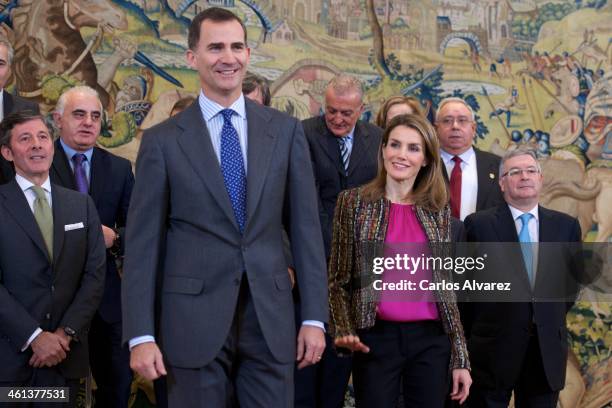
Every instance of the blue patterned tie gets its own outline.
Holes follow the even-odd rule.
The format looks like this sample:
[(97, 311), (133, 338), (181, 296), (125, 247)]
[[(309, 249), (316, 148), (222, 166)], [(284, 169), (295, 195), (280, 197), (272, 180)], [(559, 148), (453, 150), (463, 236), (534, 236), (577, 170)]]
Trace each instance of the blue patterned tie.
[(244, 163), (240, 144), (238, 134), (231, 122), (231, 117), (235, 112), (230, 109), (225, 109), (220, 112), (224, 119), (224, 123), (221, 132), (221, 155), (220, 163), (226, 189), (229, 195), (232, 205), (233, 211), (241, 233), (243, 233), (246, 220), (246, 179)]
[(530, 284), (533, 288), (533, 257), (532, 240), (530, 236), (528, 226), (529, 222), (533, 215), (529, 213), (525, 213), (519, 216), (522, 223), (521, 229), (519, 235), (519, 241), (521, 244), (521, 248)]
[(348, 135), (343, 137), (338, 137), (338, 141), (339, 145), (341, 158), (345, 172), (345, 174), (347, 173), (349, 165), (350, 157), (350, 153), (347, 144), (347, 139)]
[(87, 178), (84, 166), (84, 162), (88, 159), (84, 154), (78, 154), (78, 153), (74, 155), (73, 154), (72, 158), (74, 166), (74, 174), (76, 189), (80, 192), (86, 194), (88, 193), (88, 185)]

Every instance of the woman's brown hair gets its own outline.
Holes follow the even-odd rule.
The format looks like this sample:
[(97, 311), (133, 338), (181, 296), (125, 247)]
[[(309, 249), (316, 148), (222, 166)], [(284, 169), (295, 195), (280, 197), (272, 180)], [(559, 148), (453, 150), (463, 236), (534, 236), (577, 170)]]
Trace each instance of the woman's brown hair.
[(441, 211), (447, 203), (449, 198), (446, 183), (443, 176), (440, 157), (438, 137), (434, 129), (427, 119), (421, 116), (413, 114), (395, 116), (384, 131), (378, 157), (378, 169), (377, 176), (369, 183), (363, 187), (363, 198), (369, 201), (377, 201), (384, 197), (387, 178), (387, 173), (384, 167), (382, 153), (382, 149), (387, 145), (391, 132), (398, 127), (406, 127), (414, 130), (420, 134), (423, 140), (426, 165), (421, 168), (415, 180), (410, 197), (415, 204), (431, 211)]
[(401, 105), (403, 104), (409, 106), (414, 114), (424, 117), (424, 113), (419, 101), (415, 98), (407, 96), (392, 96), (386, 100), (380, 107), (375, 120), (376, 125), (384, 129), (387, 125), (387, 116), (389, 111), (392, 106), (397, 105)]

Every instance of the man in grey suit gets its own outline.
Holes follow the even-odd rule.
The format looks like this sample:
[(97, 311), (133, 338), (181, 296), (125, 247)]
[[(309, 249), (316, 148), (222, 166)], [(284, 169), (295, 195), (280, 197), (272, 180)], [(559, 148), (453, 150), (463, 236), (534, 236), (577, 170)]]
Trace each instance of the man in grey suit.
[(0, 148), (3, 156), (14, 163), (16, 171), (15, 179), (0, 187), (0, 387), (14, 387), (18, 386), (41, 387), (57, 386), (70, 387), (70, 407), (75, 405), (78, 380), (88, 375), (88, 327), (101, 299), (104, 288), (105, 264), (104, 242), (99, 218), (92, 200), (87, 196), (50, 183), (49, 172), (54, 152), (52, 139), (41, 116), (22, 112), (8, 115), (0, 126)]
[[(249, 58), (245, 27), (237, 15), (214, 6), (203, 11), (194, 18), (189, 30), (187, 60), (199, 74), (201, 90), (198, 100), (181, 113), (145, 132), (137, 159), (136, 180), (128, 217), (124, 279), (122, 288), (124, 339), (130, 343), (132, 368), (150, 380), (168, 374), (168, 398), (170, 407), (229, 406), (291, 407), (293, 403), (293, 371), (296, 359), (300, 367), (317, 363), (325, 346), (323, 325), (327, 320), (327, 283), (322, 238), (318, 220), (316, 193), (308, 147), (299, 121), (277, 111), (257, 104), (244, 98), (241, 87)], [(302, 323), (296, 340), (291, 284), (283, 251), (283, 226), (289, 235), (301, 298)]]
[[(38, 114), (39, 108), (37, 104), (26, 99), (20, 97), (16, 95), (12, 95), (4, 89), (5, 86), (11, 75), (11, 66), (13, 59), (14, 51), (11, 44), (5, 38), (0, 38), (0, 120), (11, 113), (24, 110), (28, 110)], [(15, 173), (12, 164), (0, 156), (0, 184), (4, 184), (13, 179)]]

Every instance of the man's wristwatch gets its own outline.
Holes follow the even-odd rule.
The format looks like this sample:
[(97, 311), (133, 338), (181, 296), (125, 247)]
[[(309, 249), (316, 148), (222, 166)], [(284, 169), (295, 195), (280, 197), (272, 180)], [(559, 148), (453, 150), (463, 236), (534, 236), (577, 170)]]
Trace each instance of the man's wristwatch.
[(78, 342), (79, 340), (76, 331), (72, 328), (68, 326), (67, 326), (63, 328), (65, 334), (70, 337), (73, 341)]

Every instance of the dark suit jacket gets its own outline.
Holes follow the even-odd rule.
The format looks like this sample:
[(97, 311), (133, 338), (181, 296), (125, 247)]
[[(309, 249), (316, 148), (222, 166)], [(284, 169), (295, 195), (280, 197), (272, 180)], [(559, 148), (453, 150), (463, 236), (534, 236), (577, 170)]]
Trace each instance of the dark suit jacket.
[(348, 171), (346, 176), (340, 156), (340, 152), (337, 138), (328, 130), (323, 116), (307, 119), (302, 122), (310, 150), (320, 206), (319, 211), (320, 221), (323, 234), (326, 255), (329, 256), (331, 242), (332, 224), (338, 194), (345, 189), (358, 187), (372, 180), (377, 175), (378, 153), (382, 138), (382, 129), (374, 125), (359, 120), (356, 124)]
[[(104, 285), (104, 246), (99, 219), (93, 203), (89, 197), (52, 184), (52, 206), (54, 225), (53, 263), (49, 262), (48, 255), (42, 236), (24, 194), (15, 180), (0, 187), (0, 368), (0, 381), (23, 381), (30, 378), (32, 369), (28, 362), (32, 355), (31, 347), (21, 353), (22, 348), (37, 327), (47, 331), (54, 331), (59, 327), (68, 326), (76, 330), (80, 341), (71, 343), (67, 358), (59, 364), (60, 371), (66, 378), (80, 378), (88, 375), (88, 327), (101, 299)], [(65, 230), (66, 225), (82, 223), (84, 227)]]
[[(91, 162), (90, 175), (90, 189), (89, 194), (93, 200), (99, 215), (101, 223), (106, 226), (117, 229), (122, 237), (126, 223), (130, 198), (134, 182), (134, 178), (130, 161), (94, 146)], [(99, 314), (106, 322), (113, 323), (121, 320), (121, 280), (118, 273), (114, 255), (107, 249), (106, 275), (104, 296), (100, 305)], [(51, 182), (70, 189), (76, 190), (73, 172), (59, 139), (55, 143), (55, 151), (53, 163), (50, 172)]]
[[(472, 375), (476, 384), (481, 387), (493, 389), (507, 389), (513, 387), (519, 374), (529, 340), (529, 328), (534, 324), (548, 384), (552, 390), (559, 390), (564, 386), (567, 355), (567, 335), (565, 319), (570, 303), (563, 302), (537, 301), (550, 287), (551, 282), (564, 281), (579, 264), (569, 251), (570, 244), (549, 245), (543, 244), (538, 247), (538, 265), (534, 290), (525, 285), (528, 279), (519, 246), (498, 246), (496, 255), (488, 254), (487, 268), (507, 271), (506, 281), (512, 282), (513, 291), (523, 288), (533, 301), (509, 301), (468, 304), (463, 317), (472, 365)], [(465, 220), (468, 241), (483, 243), (492, 242), (509, 243), (518, 242), (515, 224), (508, 206), (505, 204), (470, 215)], [(539, 242), (573, 243), (580, 242), (581, 234), (577, 220), (565, 214), (539, 206)]]
[[(217, 158), (197, 101), (181, 113), (144, 132), (137, 161), (136, 180), (128, 217), (122, 296), (123, 306), (123, 334), (126, 341), (138, 336), (156, 334), (154, 309), (155, 301), (161, 300), (159, 334), (156, 339), (170, 365), (195, 368), (204, 366), (215, 358), (225, 341), (234, 318), (241, 279), (247, 279), (263, 336), (271, 352), (279, 362), (288, 363), (295, 359), (296, 343), (293, 302), (282, 238), (283, 226), (289, 235), (301, 298), (301, 315), (303, 319), (327, 322), (327, 286), (325, 260), (317, 211), (315, 187), (308, 148), (300, 122), (273, 109), (245, 100), (248, 125), (247, 182), (247, 219), (243, 235), (239, 231)], [(156, 277), (161, 277), (161, 293), (155, 291)]]
[[(30, 110), (39, 114), (39, 108), (37, 103), (28, 100), (15, 95), (10, 94), (7, 90), (4, 90), (3, 95), (3, 117), (5, 117), (11, 113), (24, 110)], [(13, 179), (15, 174), (13, 164), (5, 160), (0, 154), (0, 184), (4, 184), (7, 183)]]
[[(504, 203), (503, 196), (499, 184), (499, 169), (501, 158), (497, 155), (474, 148), (476, 159), (478, 185), (476, 211), (484, 210)], [(447, 182), (449, 181), (449, 174), (445, 171), (442, 172)]]

